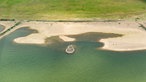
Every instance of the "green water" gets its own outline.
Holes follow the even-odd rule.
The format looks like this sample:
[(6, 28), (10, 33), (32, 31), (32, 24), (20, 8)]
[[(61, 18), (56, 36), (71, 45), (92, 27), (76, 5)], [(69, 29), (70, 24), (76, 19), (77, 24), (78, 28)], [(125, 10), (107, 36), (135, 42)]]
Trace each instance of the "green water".
[[(92, 41), (88, 41), (87, 39), (80, 40), (76, 42), (71, 43), (71, 44), (76, 45), (76, 51), (74, 55), (67, 55), (64, 51), (64, 50), (69, 43), (62, 42), (58, 37), (52, 37), (51, 39), (54, 43), (43, 46), (35, 45), (17, 44), (12, 41), (15, 37), (25, 36), (33, 32), (33, 31), (26, 29), (28, 28), (23, 28), (0, 40), (0, 82), (146, 82), (146, 51), (142, 51), (120, 52), (116, 52), (97, 49), (97, 47), (99, 47), (103, 45), (103, 44)], [(105, 37), (103, 33), (100, 38), (102, 37), (102, 35)], [(76, 37), (78, 36), (73, 36)]]

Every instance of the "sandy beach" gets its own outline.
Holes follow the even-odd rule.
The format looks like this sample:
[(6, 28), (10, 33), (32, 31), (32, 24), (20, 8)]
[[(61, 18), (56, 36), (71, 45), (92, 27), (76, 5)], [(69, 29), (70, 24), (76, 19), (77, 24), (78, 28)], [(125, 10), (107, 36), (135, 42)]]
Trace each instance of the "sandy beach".
[[(85, 33), (94, 32), (111, 33), (124, 35), (121, 37), (120, 37), (101, 39), (100, 42), (104, 43), (104, 46), (100, 49), (104, 49), (118, 51), (126, 51), (137, 50), (141, 50), (146, 49), (146, 37), (143, 36), (146, 36), (146, 31), (142, 28), (138, 26), (140, 26), (137, 22), (133, 21), (126, 21), (108, 22), (41, 22), (35, 21), (25, 22), (27, 21), (23, 22), (14, 29), (13, 31), (17, 29), (25, 27), (29, 27), (31, 29), (38, 31), (37, 33), (34, 33), (24, 37), (21, 37), (14, 39), (14, 42), (18, 43), (29, 44), (45, 44), (45, 40), (50, 37), (57, 36), (64, 41), (68, 42), (69, 41), (76, 41), (76, 38), (72, 38), (67, 36), (70, 35), (76, 35)], [(7, 26), (9, 24), (5, 23), (0, 23), (2, 25), (9, 27), (11, 24), (11, 23)], [(144, 25), (146, 24), (144, 22), (140, 22)]]

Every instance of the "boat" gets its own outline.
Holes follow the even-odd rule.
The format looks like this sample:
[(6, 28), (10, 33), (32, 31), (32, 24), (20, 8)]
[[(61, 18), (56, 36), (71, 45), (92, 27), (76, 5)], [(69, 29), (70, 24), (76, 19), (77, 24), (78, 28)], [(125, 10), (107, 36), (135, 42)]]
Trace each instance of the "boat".
[(75, 51), (75, 49), (73, 45), (68, 45), (65, 51), (67, 54), (73, 54)]

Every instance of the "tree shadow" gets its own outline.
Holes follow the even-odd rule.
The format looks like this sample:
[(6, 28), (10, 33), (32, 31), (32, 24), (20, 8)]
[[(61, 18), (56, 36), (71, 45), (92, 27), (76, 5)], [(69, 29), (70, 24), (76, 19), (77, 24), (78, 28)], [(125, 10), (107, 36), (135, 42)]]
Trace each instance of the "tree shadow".
[(146, 2), (146, 0), (142, 0), (140, 1)]

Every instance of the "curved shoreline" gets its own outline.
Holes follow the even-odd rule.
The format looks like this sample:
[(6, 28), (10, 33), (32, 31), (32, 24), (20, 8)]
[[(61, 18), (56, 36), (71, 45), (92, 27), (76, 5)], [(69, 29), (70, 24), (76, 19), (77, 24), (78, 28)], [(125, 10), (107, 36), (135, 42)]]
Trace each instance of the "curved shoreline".
[[(45, 44), (45, 39), (54, 36), (59, 36), (59, 38), (66, 42), (71, 41), (75, 41), (76, 38), (72, 38), (67, 36), (70, 35), (75, 35), (92, 32), (113, 33), (116, 34), (124, 35), (120, 37), (111, 38), (101, 39), (100, 42), (104, 43), (104, 46), (101, 48), (104, 49), (116, 51), (124, 51), (141, 50), (146, 49), (146, 37), (142, 37), (145, 36), (146, 36), (146, 31), (139, 27), (139, 23), (137, 23), (134, 21), (125, 21), (107, 22), (47, 22), (29, 21), (23, 21), (21, 24), (16, 27), (13, 31), (22, 27), (29, 27), (30, 29), (38, 31), (38, 33), (34, 33), (24, 37), (21, 37), (14, 39), (14, 42), (24, 44)], [(14, 23), (13, 21), (12, 24), (10, 22), (10, 20), (8, 23), (3, 23), (6, 24), (8, 26), (7, 24), (9, 23), (11, 24), (9, 25), (15, 24)], [(145, 24), (144, 22), (143, 24)]]
[[(117, 51), (129, 51), (133, 50), (146, 49), (146, 42), (145, 44), (146, 38), (140, 36), (146, 36), (146, 32), (143, 29), (139, 28), (139, 24), (138, 24), (134, 22), (130, 22), (124, 21), (120, 22), (122, 24), (118, 24), (119, 22), (84, 22), (80, 23), (68, 22), (39, 22), (33, 21), (35, 22), (25, 22), (22, 24), (18, 26), (20, 27), (29, 26), (30, 28), (38, 31), (38, 33), (27, 35), (29, 36), (24, 37), (20, 37), (15, 39), (14, 41), (17, 43), (34, 44), (45, 44), (45, 39), (54, 36), (58, 36), (62, 39), (67, 42), (68, 41), (75, 41), (75, 39), (68, 37), (65, 36), (70, 35), (76, 35), (84, 33), (93, 32), (113, 33), (117, 34), (121, 34), (124, 36), (120, 37), (112, 38), (102, 39), (99, 41), (104, 43), (104, 47), (103, 45), (102, 49), (105, 49)], [(112, 45), (113, 43), (117, 43), (119, 45)], [(59, 36), (61, 35), (63, 35), (64, 36)], [(144, 48), (143, 46), (144, 44)]]
[[(131, 45), (127, 43), (120, 43), (122, 44), (118, 43), (118, 44), (116, 47), (115, 44), (117, 44), (117, 43), (113, 41), (114, 42), (109, 42), (103, 39), (101, 39), (100, 42), (105, 44), (104, 45), (104, 46), (98, 49), (108, 50), (117, 51), (135, 51), (142, 50), (146, 50), (146, 45), (141, 44), (133, 45), (131, 43)], [(128, 46), (122, 46), (124, 47), (120, 46), (117, 46), (120, 45), (124, 45), (123, 44)], [(134, 44), (134, 43), (133, 42), (133, 44)], [(138, 47), (138, 45), (139, 45), (139, 46)]]

